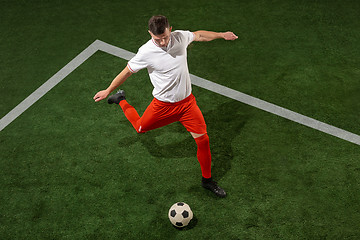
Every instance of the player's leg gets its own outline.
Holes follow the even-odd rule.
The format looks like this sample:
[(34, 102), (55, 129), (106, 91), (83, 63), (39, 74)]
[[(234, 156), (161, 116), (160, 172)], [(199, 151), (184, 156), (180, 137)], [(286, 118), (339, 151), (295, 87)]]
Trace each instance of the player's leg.
[(122, 100), (119, 104), (123, 111), (125, 115), (125, 116), (129, 121), (137, 132), (139, 133), (140, 131), (139, 127), (140, 117), (135, 108), (129, 104), (126, 100)]
[(119, 90), (116, 94), (112, 95), (108, 98), (108, 103), (110, 104), (114, 103), (120, 105), (126, 117), (133, 126), (134, 127), (137, 132), (139, 128), (138, 126), (138, 123), (140, 119), (140, 117), (135, 108), (129, 104), (126, 100), (125, 91), (123, 90)]
[(172, 112), (166, 109), (166, 106), (162, 106), (160, 101), (154, 99), (151, 103), (147, 108), (141, 118), (135, 108), (129, 104), (126, 100), (124, 91), (120, 90), (119, 92), (113, 95), (108, 98), (108, 103), (114, 103), (119, 104), (123, 111), (126, 117), (138, 133), (143, 133), (166, 125), (179, 120), (179, 116), (173, 115)]
[(206, 133), (202, 135), (197, 133), (190, 132), (192, 136), (196, 136), (200, 135), (202, 136), (194, 138), (195, 141), (197, 145), (198, 150), (197, 151), (197, 157), (201, 167), (202, 173), (202, 186), (207, 189), (208, 189), (213, 192), (218, 196), (220, 197), (224, 197), (226, 196), (226, 192), (220, 187), (217, 184), (213, 179), (211, 173), (211, 154), (208, 134)]
[(147, 108), (142, 116), (138, 122), (139, 130), (139, 132), (145, 132), (165, 126), (174, 122), (179, 121), (180, 116), (176, 114), (174, 114), (173, 107), (167, 105), (154, 98), (153, 100)]
[(199, 137), (195, 138), (194, 139), (197, 145), (197, 158), (200, 164), (202, 172), (202, 176), (206, 179), (211, 178), (211, 153), (210, 149), (209, 138), (207, 134), (204, 134)]
[(201, 167), (202, 175), (202, 186), (207, 189), (213, 192), (220, 197), (225, 197), (226, 193), (223, 189), (218, 186), (216, 182), (212, 179), (211, 170), (211, 154), (209, 141), (209, 137), (206, 130), (206, 126), (204, 118), (199, 108), (196, 103), (195, 98), (189, 104), (188, 110), (183, 115), (180, 121), (190, 133), (193, 137), (197, 145), (197, 157)]

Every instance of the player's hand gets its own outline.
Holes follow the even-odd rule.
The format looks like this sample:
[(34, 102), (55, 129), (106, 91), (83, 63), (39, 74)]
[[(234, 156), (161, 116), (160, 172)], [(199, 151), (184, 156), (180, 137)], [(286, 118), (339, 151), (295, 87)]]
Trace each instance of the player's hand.
[(226, 32), (223, 34), (223, 38), (226, 40), (234, 40), (238, 39), (238, 36), (236, 35), (232, 32)]
[(94, 102), (98, 102), (106, 98), (109, 94), (107, 90), (101, 90), (103, 91), (100, 91), (92, 98), (96, 101)]

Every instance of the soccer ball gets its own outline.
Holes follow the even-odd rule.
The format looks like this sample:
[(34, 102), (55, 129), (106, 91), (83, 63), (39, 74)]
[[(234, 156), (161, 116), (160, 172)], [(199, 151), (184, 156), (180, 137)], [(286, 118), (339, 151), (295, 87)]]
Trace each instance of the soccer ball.
[(168, 216), (171, 223), (176, 227), (181, 228), (187, 226), (193, 217), (193, 213), (188, 204), (182, 202), (178, 202), (171, 206), (171, 207), (169, 210)]

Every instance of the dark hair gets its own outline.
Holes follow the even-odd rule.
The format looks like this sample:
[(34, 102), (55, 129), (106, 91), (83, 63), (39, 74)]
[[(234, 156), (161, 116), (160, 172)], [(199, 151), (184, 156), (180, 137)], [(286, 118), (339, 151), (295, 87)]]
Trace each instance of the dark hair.
[(166, 28), (169, 28), (169, 24), (168, 20), (165, 16), (159, 15), (158, 15), (150, 18), (148, 25), (150, 32), (154, 34), (155, 35), (160, 35), (164, 33)]

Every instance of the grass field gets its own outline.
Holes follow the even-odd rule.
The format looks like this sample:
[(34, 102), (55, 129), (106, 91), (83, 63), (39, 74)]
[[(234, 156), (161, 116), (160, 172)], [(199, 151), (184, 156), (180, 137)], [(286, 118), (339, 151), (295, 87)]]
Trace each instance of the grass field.
[[(228, 193), (227, 199), (218, 199), (200, 186), (201, 172), (196, 157), (196, 144), (181, 124), (177, 123), (140, 135), (136, 133), (119, 108), (103, 102), (95, 103), (92, 98), (97, 91), (105, 88), (128, 62), (103, 52), (97, 52), (7, 127), (0, 132), (0, 239), (356, 239), (360, 239), (360, 150), (359, 146), (195, 86), (193, 92), (207, 122), (213, 159), (213, 176)], [(98, 39), (133, 52), (149, 39), (146, 26), (149, 18), (156, 14), (167, 15), (174, 29), (226, 31), (234, 31), (240, 38), (234, 42), (219, 41), (192, 44), (187, 50), (190, 73), (359, 135), (360, 113), (360, 14), (360, 3), (355, 1), (267, 1), (263, 0), (249, 1), (162, 1), (151, 2), (140, 0), (135, 2), (124, 1), (1, 1), (0, 23), (0, 118), (4, 116), (94, 41)], [(141, 114), (152, 99), (152, 88), (146, 71), (140, 71), (123, 85), (128, 95), (128, 100)], [(189, 227), (183, 230), (173, 228), (167, 218), (167, 210), (177, 201), (188, 202), (194, 213), (194, 218)]]

